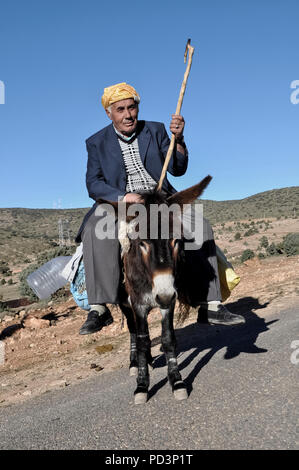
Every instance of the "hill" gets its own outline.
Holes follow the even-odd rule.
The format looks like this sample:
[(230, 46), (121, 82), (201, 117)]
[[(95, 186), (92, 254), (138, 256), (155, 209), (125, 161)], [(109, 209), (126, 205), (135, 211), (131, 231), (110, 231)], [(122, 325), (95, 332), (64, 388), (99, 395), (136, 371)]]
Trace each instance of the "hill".
[(203, 200), (204, 210), (205, 216), (209, 219), (212, 224), (224, 222), (241, 220), (253, 218), (260, 218), (295, 217), (299, 215), (299, 186), (269, 190), (243, 199), (237, 200), (219, 201)]
[[(69, 232), (71, 244), (74, 244), (74, 239), (84, 216), (89, 208), (67, 209), (37, 209), (15, 208), (0, 209), (0, 246), (1, 250), (0, 261), (9, 263), (11, 265), (21, 265), (31, 262), (42, 252), (58, 246), (59, 242), (59, 220), (68, 221)], [(246, 220), (250, 219), (289, 218), (298, 216), (299, 208), (299, 186), (295, 186), (263, 192), (243, 199), (237, 200), (222, 201), (202, 200), (204, 208), (204, 214), (210, 221), (212, 225), (234, 221)]]

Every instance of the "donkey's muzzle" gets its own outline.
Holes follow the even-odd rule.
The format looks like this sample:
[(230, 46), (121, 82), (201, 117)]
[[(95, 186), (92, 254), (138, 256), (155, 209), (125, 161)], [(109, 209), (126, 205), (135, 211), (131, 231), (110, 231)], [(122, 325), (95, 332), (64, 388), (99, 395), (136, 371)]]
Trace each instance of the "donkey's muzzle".
[(160, 294), (156, 295), (155, 299), (160, 308), (165, 309), (169, 308), (175, 301), (176, 297), (176, 293), (174, 292), (172, 296), (170, 295), (164, 294)]

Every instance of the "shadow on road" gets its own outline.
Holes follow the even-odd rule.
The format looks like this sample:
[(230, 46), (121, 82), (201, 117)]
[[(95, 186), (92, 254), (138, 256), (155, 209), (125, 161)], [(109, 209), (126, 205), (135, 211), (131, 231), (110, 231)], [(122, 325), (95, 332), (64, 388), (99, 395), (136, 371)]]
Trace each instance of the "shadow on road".
[[(260, 333), (265, 332), (269, 330), (268, 326), (278, 320), (267, 322), (252, 311), (266, 308), (269, 303), (261, 304), (256, 298), (250, 297), (246, 297), (232, 303), (226, 304), (227, 308), (233, 313), (237, 313), (243, 315), (246, 321), (245, 324), (230, 327), (195, 323), (176, 330), (177, 346), (178, 356), (186, 352), (191, 351), (189, 355), (180, 363), (180, 370), (183, 370), (203, 351), (209, 350), (199, 360), (193, 369), (184, 380), (187, 385), (189, 395), (193, 388), (193, 382), (201, 370), (219, 350), (226, 348), (223, 359), (228, 360), (237, 356), (241, 353), (254, 354), (266, 353), (267, 349), (260, 348), (255, 344)], [(153, 386), (149, 393), (150, 398), (156, 394), (167, 382), (167, 376), (166, 378)], [(154, 368), (166, 367), (165, 357), (163, 353), (155, 359)]]

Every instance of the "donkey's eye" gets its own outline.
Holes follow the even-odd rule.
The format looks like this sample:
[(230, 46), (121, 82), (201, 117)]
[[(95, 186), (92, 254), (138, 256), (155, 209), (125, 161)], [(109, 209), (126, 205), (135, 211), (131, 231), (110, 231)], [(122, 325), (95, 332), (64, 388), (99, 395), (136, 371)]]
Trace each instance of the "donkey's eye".
[(170, 242), (171, 245), (173, 249), (179, 246), (179, 239), (172, 239)]
[(146, 242), (142, 242), (142, 240), (139, 245), (141, 250), (144, 254), (147, 254), (149, 251), (149, 246)]
[(180, 244), (180, 239), (172, 239), (170, 242), (173, 252), (174, 255), (176, 256), (179, 250)]

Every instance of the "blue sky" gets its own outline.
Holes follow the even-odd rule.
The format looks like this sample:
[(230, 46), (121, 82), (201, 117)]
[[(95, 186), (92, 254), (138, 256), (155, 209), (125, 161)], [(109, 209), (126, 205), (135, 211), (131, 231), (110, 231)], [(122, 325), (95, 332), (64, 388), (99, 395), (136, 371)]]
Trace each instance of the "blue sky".
[(186, 40), (189, 36), (195, 49), (192, 67), (181, 113), (186, 120), (185, 137), (189, 150), (190, 161), (187, 173), (179, 178), (169, 178), (176, 188), (181, 189), (197, 182), (207, 174), (213, 175), (213, 180), (203, 198), (218, 200), (237, 199), (275, 188), (298, 185), (299, 163), (299, 104), (291, 104), (291, 83), (299, 78), (299, 2), (295, 0), (196, 0), (182, 2), (177, 0), (124, 1), (78, 0), (2, 0), (0, 4), (0, 79), (5, 85), (5, 104), (0, 104), (0, 145), (1, 167), (0, 207), (61, 208), (87, 207), (92, 204), (85, 187), (86, 155), (85, 139), (109, 123), (99, 101), (104, 87), (123, 81), (132, 84), (141, 95), (140, 118), (164, 122), (168, 130), (171, 116), (175, 109), (185, 68), (183, 57)]

